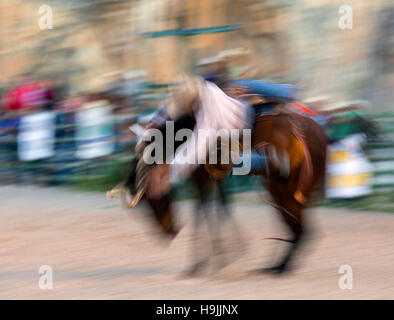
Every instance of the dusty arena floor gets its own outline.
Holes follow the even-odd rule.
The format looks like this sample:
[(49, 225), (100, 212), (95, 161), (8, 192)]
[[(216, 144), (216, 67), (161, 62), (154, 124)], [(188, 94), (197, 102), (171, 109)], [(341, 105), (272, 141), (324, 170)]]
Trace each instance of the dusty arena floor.
[[(189, 215), (192, 210), (190, 202), (178, 203), (178, 211), (183, 213), (181, 219), (185, 226), (175, 240), (170, 244), (164, 242), (147, 218), (147, 210), (142, 206), (130, 211), (123, 210), (116, 201), (106, 200), (105, 194), (93, 193), (78, 193), (63, 189), (24, 187), (0, 187), (0, 194), (0, 299), (236, 299), (394, 299), (394, 214), (365, 212), (355, 212), (320, 208), (311, 210), (306, 215), (312, 228), (309, 240), (298, 256), (296, 271), (282, 276), (264, 275), (254, 275), (249, 271), (272, 264), (285, 247), (285, 243), (267, 240), (262, 238), (284, 236), (286, 232), (273, 209), (261, 203), (256, 195), (244, 195), (234, 204), (235, 215), (247, 244), (247, 251), (242, 257), (220, 272), (215, 272), (186, 280), (179, 276), (190, 261), (191, 224)], [(41, 290), (38, 285), (41, 275), (38, 268), (43, 265), (49, 265), (53, 271), (53, 289)], [(339, 269), (342, 264), (351, 266), (353, 273), (353, 289), (339, 289), (338, 282), (341, 276)]]

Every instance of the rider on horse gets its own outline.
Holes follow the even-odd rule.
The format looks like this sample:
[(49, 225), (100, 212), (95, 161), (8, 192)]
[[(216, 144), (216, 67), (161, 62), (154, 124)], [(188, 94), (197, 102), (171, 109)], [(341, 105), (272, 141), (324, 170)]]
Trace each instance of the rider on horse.
[[(170, 97), (166, 104), (160, 107), (147, 124), (144, 129), (165, 127), (167, 120), (175, 120), (181, 116), (187, 114), (192, 115), (196, 121), (192, 142), (184, 143), (178, 150), (169, 166), (166, 166), (167, 172), (158, 183), (162, 185), (161, 189), (157, 188), (158, 196), (170, 188), (169, 181), (173, 184), (184, 180), (200, 165), (196, 156), (206, 156), (210, 152), (207, 137), (201, 137), (198, 133), (200, 129), (212, 130), (253, 129), (255, 110), (248, 101), (250, 96), (257, 96), (288, 100), (294, 99), (295, 91), (295, 86), (270, 83), (257, 80), (250, 80), (246, 79), (232, 80), (227, 79), (226, 65), (223, 59), (216, 59), (206, 63), (216, 66), (212, 68), (205, 68), (202, 73), (204, 78), (185, 76), (179, 77), (179, 85), (172, 90)], [(250, 162), (250, 172), (259, 172), (266, 171), (268, 167), (274, 165), (284, 176), (289, 172), (285, 163), (276, 157), (267, 157), (265, 150), (250, 150), (246, 153), (238, 155), (241, 161), (232, 167), (242, 167), (245, 161)], [(148, 142), (141, 138), (136, 148), (137, 154), (141, 154)], [(137, 183), (135, 173), (131, 173), (125, 184), (133, 189), (133, 184)], [(141, 169), (145, 167), (141, 162), (141, 156), (134, 158), (132, 172), (136, 167), (139, 160)], [(234, 88), (238, 93), (234, 95)], [(223, 91), (230, 93), (230, 97)], [(202, 62), (201, 66), (205, 66)]]
[[(178, 80), (179, 86), (173, 90), (166, 108), (162, 107), (150, 121), (162, 127), (168, 119), (177, 119), (186, 114), (192, 115), (197, 120), (193, 133), (193, 138), (184, 143), (177, 151), (169, 166), (163, 166), (161, 170), (167, 170), (164, 174), (157, 173), (158, 179), (155, 192), (158, 197), (171, 189), (171, 185), (184, 181), (201, 163), (200, 159), (207, 157), (212, 150), (212, 136), (200, 133), (204, 130), (224, 131), (238, 130), (241, 136), (244, 129), (253, 129), (255, 114), (253, 107), (245, 100), (233, 98), (225, 94), (216, 84), (198, 77), (182, 76)], [(283, 175), (287, 175), (288, 169), (282, 167), (287, 163), (279, 163), (280, 159), (273, 157), (267, 158), (263, 150), (248, 150), (244, 153), (238, 154), (240, 161), (232, 166), (238, 168), (245, 166), (246, 162), (250, 165), (250, 173), (262, 172), (267, 170), (269, 166), (273, 165), (279, 169)]]
[[(201, 203), (210, 176), (215, 176), (205, 162), (205, 168), (196, 160), (197, 156), (207, 157), (213, 151), (211, 144), (207, 144), (207, 137), (199, 134), (199, 129), (209, 129), (229, 131), (234, 129), (243, 133), (245, 129), (253, 129), (251, 148), (256, 148), (238, 156), (243, 161), (251, 162), (251, 174), (256, 173), (267, 180), (267, 189), (272, 197), (274, 205), (291, 231), (291, 239), (272, 238), (292, 243), (286, 253), (277, 265), (268, 269), (278, 273), (286, 270), (294, 253), (303, 239), (304, 229), (303, 209), (312, 192), (324, 178), (326, 154), (326, 137), (322, 129), (309, 117), (286, 111), (260, 115), (248, 103), (250, 94), (257, 94), (265, 97), (288, 101), (294, 99), (294, 87), (263, 82), (255, 80), (239, 80), (232, 82), (233, 86), (242, 86), (240, 94), (228, 95), (221, 89), (231, 85), (231, 81), (221, 82), (219, 86), (202, 78), (182, 76), (179, 80), (179, 85), (174, 88), (166, 105), (160, 109), (149, 122), (145, 124), (146, 128), (160, 128), (166, 132), (168, 120), (182, 119), (186, 115), (194, 120), (191, 126), (182, 124), (177, 128), (194, 128), (193, 135), (195, 139), (189, 139), (179, 148), (172, 159), (167, 158), (165, 164), (149, 166), (143, 159), (151, 148), (145, 148), (147, 142), (142, 139), (138, 149), (145, 154), (141, 157), (135, 157), (138, 163), (132, 170), (132, 178), (125, 184), (137, 189), (136, 196), (129, 206), (134, 206), (145, 193), (146, 199), (162, 229), (167, 234), (175, 235), (177, 231), (174, 227), (170, 206), (171, 200), (171, 184), (177, 183), (192, 175)], [(218, 164), (217, 168), (229, 174), (228, 167)], [(202, 261), (197, 261), (194, 266), (198, 267)], [(210, 74), (210, 79), (217, 79)], [(165, 148), (169, 147), (166, 139)]]

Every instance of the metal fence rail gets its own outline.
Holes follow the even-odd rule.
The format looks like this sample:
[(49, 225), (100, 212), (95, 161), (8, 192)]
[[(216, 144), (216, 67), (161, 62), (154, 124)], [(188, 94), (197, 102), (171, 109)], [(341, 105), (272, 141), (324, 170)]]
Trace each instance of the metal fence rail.
[[(93, 139), (88, 138), (81, 138), (77, 133), (80, 129), (80, 123), (73, 121), (66, 123), (62, 122), (62, 118), (66, 117), (73, 119), (78, 111), (73, 111), (65, 113), (56, 112), (56, 125), (52, 128), (55, 132), (55, 140), (53, 146), (54, 152), (53, 156), (35, 161), (20, 161), (18, 156), (20, 145), (18, 142), (18, 136), (19, 126), (14, 123), (14, 127), (12, 131), (0, 135), (0, 183), (21, 183), (30, 182), (54, 185), (77, 185), (89, 181), (100, 181), (104, 182), (115, 178), (112, 174), (117, 167), (121, 167), (129, 161), (136, 141), (132, 135), (124, 136), (124, 128), (129, 124), (135, 122), (138, 117), (137, 114), (113, 116), (105, 121), (105, 126), (109, 126), (112, 130), (112, 134), (100, 136)], [(103, 142), (111, 144), (113, 150), (108, 154), (101, 156), (84, 159), (78, 156), (78, 149), (83, 145), (95, 144), (93, 143)]]
[[(136, 121), (141, 114), (141, 109), (138, 113), (123, 115), (115, 115), (106, 120), (106, 125), (113, 128), (113, 134), (97, 137), (97, 140), (78, 137), (76, 133), (80, 124), (74, 121), (67, 121), (63, 119), (74, 119), (76, 111), (64, 113), (56, 112), (56, 124), (54, 128), (56, 135), (54, 146), (55, 154), (51, 157), (37, 161), (18, 161), (17, 122), (9, 122), (14, 128), (13, 133), (0, 134), (0, 183), (24, 183), (29, 182), (56, 185), (80, 185), (88, 188), (103, 189), (123, 179), (127, 172), (128, 164), (133, 154), (134, 146), (136, 142), (132, 135), (124, 135), (128, 125)], [(381, 133), (378, 138), (369, 142), (367, 149), (367, 154), (374, 167), (373, 188), (376, 193), (392, 192), (394, 188), (394, 115), (381, 115), (374, 118), (380, 129)], [(101, 140), (113, 144), (113, 151), (106, 155), (87, 159), (82, 159), (77, 156), (77, 150), (79, 145), (96, 143)], [(228, 179), (228, 187), (231, 192), (240, 192), (252, 190), (256, 187), (252, 177), (234, 176)], [(144, 114), (153, 110), (145, 109)]]
[(391, 114), (378, 116), (374, 119), (378, 125), (381, 133), (378, 138), (369, 142), (367, 149), (368, 156), (374, 167), (374, 171), (373, 184), (375, 191), (379, 193), (384, 192), (390, 192), (394, 191), (394, 115)]

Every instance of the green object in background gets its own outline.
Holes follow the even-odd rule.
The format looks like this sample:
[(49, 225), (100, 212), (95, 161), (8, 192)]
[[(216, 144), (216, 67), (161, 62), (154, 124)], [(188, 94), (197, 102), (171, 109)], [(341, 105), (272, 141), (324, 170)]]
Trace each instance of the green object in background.
[(364, 116), (364, 113), (357, 111), (349, 111), (335, 116), (333, 122), (329, 125), (328, 134), (331, 140), (339, 140), (344, 138), (350, 135), (358, 133), (364, 133), (357, 120), (358, 118)]
[(146, 38), (155, 38), (175, 36), (193, 36), (205, 34), (216, 33), (228, 32), (240, 29), (242, 26), (239, 24), (231, 24), (233, 25), (228, 25), (212, 27), (203, 28), (187, 29), (175, 29), (165, 30), (153, 32), (148, 32), (140, 34), (141, 37)]

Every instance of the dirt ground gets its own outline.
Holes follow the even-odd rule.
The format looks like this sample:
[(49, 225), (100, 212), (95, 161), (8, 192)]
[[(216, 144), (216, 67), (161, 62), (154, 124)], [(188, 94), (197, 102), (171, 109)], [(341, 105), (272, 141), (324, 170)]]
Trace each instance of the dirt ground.
[[(247, 244), (247, 251), (242, 257), (220, 272), (215, 272), (186, 280), (179, 275), (190, 263), (190, 248), (192, 232), (190, 217), (192, 207), (190, 201), (177, 204), (178, 212), (182, 212), (181, 220), (185, 227), (171, 244), (164, 242), (148, 219), (144, 205), (132, 210), (122, 209), (116, 201), (107, 201), (103, 193), (80, 193), (58, 188), (43, 188), (6, 186), (0, 188), (0, 299), (235, 299), (394, 299), (394, 215), (385, 213), (357, 212), (320, 208), (311, 210), (306, 214), (311, 228), (311, 234), (297, 260), (297, 267), (294, 272), (281, 276), (251, 274), (250, 270), (271, 265), (284, 249), (285, 243), (262, 239), (268, 237), (285, 236), (286, 232), (273, 208), (261, 203), (256, 194), (243, 194), (234, 206), (235, 217), (239, 224)], [(49, 265), (53, 271), (53, 289), (43, 291), (38, 285), (41, 275), (38, 268), (43, 265)], [(339, 269), (342, 264), (351, 266), (353, 274), (353, 289), (340, 289), (338, 283), (341, 276)]]

